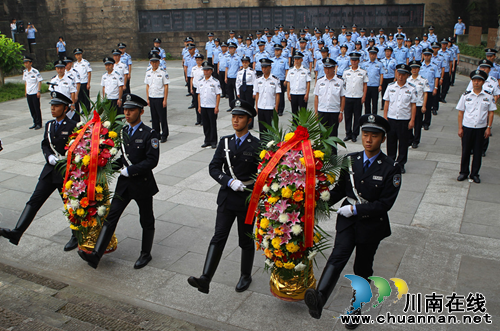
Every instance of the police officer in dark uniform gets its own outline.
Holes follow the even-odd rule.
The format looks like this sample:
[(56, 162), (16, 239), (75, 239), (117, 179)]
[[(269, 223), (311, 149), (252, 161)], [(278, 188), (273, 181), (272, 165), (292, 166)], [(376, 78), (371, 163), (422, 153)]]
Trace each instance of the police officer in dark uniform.
[(221, 186), (217, 199), (218, 206), (216, 219), (215, 232), (210, 243), (203, 270), (202, 276), (198, 278), (189, 276), (188, 283), (203, 293), (209, 293), (209, 286), (220, 260), (233, 223), (236, 217), (238, 227), (239, 245), (242, 249), (241, 260), (241, 276), (236, 288), (236, 292), (242, 292), (248, 289), (252, 280), (251, 275), (255, 251), (254, 243), (252, 238), (253, 226), (245, 224), (245, 219), (248, 207), (246, 201), (251, 192), (244, 189), (252, 189), (254, 184), (253, 176), (257, 173), (259, 140), (250, 133), (248, 126), (256, 115), (254, 107), (246, 101), (236, 98), (230, 105), (232, 109), (232, 124), (236, 134), (226, 136), (221, 138), (213, 158), (209, 166), (209, 173)]
[[(21, 237), (33, 221), (37, 213), (45, 202), (56, 189), (61, 193), (63, 185), (63, 177), (59, 169), (56, 169), (56, 165), (59, 160), (64, 160), (66, 152), (65, 148), (69, 135), (71, 135), (77, 123), (66, 117), (66, 113), (73, 101), (62, 93), (53, 91), (51, 94), (52, 99), (50, 102), (52, 116), (56, 119), (46, 122), (44, 137), (41, 144), (42, 149), (46, 162), (38, 180), (37, 186), (30, 199), (27, 203), (14, 229), (12, 230), (0, 228), (0, 235), (8, 239), (12, 243), (17, 245)], [(75, 249), (78, 245), (76, 237), (73, 234), (70, 240), (65, 246), (63, 250), (68, 251)]]
[[(401, 167), (381, 151), (381, 144), (386, 140), (386, 134), (390, 129), (390, 123), (381, 116), (373, 114), (365, 114), (360, 119), (364, 151), (349, 154), (352, 164), (347, 171), (342, 172), (339, 181), (331, 192), (330, 204), (333, 205), (342, 199), (346, 198), (337, 212), (336, 235), (333, 251), (329, 258), (316, 289), (307, 289), (305, 296), (305, 301), (313, 318), (320, 319), (322, 310), (337, 282), (355, 247), (356, 253), (354, 264), (354, 273), (366, 279), (374, 274), (372, 268), (374, 257), (380, 241), (391, 234), (388, 213), (396, 200), (401, 184)], [(358, 326), (354, 324), (346, 324), (346, 328), (352, 329)], [(350, 314), (360, 314), (359, 310)]]
[(121, 169), (107, 219), (104, 223), (92, 253), (78, 252), (81, 258), (86, 261), (91, 267), (96, 268), (114, 234), (116, 227), (121, 215), (132, 199), (136, 201), (139, 208), (140, 223), (143, 230), (141, 255), (134, 265), (135, 269), (144, 268), (152, 259), (151, 254), (155, 230), (155, 220), (153, 212), (153, 196), (159, 191), (152, 170), (158, 165), (159, 155), (159, 142), (157, 132), (145, 125), (141, 120), (147, 102), (139, 96), (132, 94), (127, 94), (123, 101), (124, 114), (128, 125), (124, 127), (122, 133), (123, 141), (121, 158), (114, 164), (114, 168)]

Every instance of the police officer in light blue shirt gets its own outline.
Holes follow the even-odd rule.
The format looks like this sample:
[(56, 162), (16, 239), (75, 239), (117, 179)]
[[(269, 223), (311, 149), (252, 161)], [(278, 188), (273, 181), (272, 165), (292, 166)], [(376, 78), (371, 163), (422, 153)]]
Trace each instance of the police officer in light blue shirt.
[(153, 41), (154, 48), (155, 47), (159, 49), (159, 55), (162, 60), (164, 60), (166, 56), (165, 50), (159, 46), (161, 46), (161, 39), (157, 38), (156, 37)]
[(215, 46), (214, 38), (214, 34), (212, 32), (208, 32), (207, 34), (208, 40), (205, 45), (205, 48), (208, 62), (211, 64), (213, 64), (213, 54)]
[(356, 43), (357, 40), (359, 36), (359, 33), (357, 31), (357, 25), (355, 24), (352, 25), (352, 29), (351, 36), (352, 36), (351, 41), (355, 43)]
[(441, 91), (440, 96), (440, 102), (446, 103), (445, 99), (449, 89), (450, 83), (450, 75), (451, 71), (454, 71), (453, 62), (453, 53), (447, 49), (448, 44), (448, 40), (445, 38), (441, 40), (441, 48), (438, 52), (444, 59), (443, 63), (444, 69), (443, 82)]
[(259, 30), (257, 30), (256, 33), (256, 38), (252, 40), (252, 44), (254, 48), (254, 51), (255, 53), (258, 52), (258, 48), (259, 49), (257, 44), (262, 38), (262, 32)]
[(422, 60), (422, 51), (423, 49), (421, 45), (420, 46), (420, 41), (419, 37), (415, 37), (414, 41), (414, 45), (411, 46), (411, 51), (415, 60), (420, 61)]
[(424, 115), (424, 119), (422, 123), (424, 130), (428, 130), (431, 123), (431, 115), (436, 112), (433, 105), (438, 104), (439, 95), (438, 94), (439, 84), (439, 80), (441, 76), (441, 68), (437, 66), (431, 61), (433, 52), (431, 48), (426, 48), (422, 50), (424, 62), (422, 62), (419, 74), (428, 81), (431, 91), (432, 92), (425, 92), (428, 93), (427, 102), (426, 106), (427, 110)]
[(454, 29), (454, 37), (457, 37), (457, 35), (461, 35), (465, 34), (466, 27), (464, 23), (462, 21), (461, 17), (458, 17), (458, 22), (455, 24)]
[(368, 41), (368, 39), (365, 34), (366, 34), (366, 30), (365, 28), (361, 28), (360, 31), (360, 35), (357, 39), (357, 41), (360, 41), (362, 46), (362, 49), (365, 50), (367, 49)]
[(233, 43), (237, 44), (238, 41), (237, 40), (235, 35), (235, 31), (233, 30), (232, 29), (229, 33), (230, 36), (228, 40), (227, 41), (228, 46), (230, 44), (228, 43)]
[(300, 44), (298, 51), (299, 51), (304, 55), (303, 59), (302, 66), (310, 71), (312, 71), (313, 61), (313, 56), (309, 49), (306, 49), (307, 42), (306, 38), (302, 37), (299, 40), (299, 46)]
[(328, 52), (329, 52), (328, 48), (322, 47), (319, 51), (321, 58), (316, 59), (315, 62), (315, 69), (314, 69), (316, 73), (316, 83), (317, 81), (317, 80), (325, 76), (323, 59), (328, 57)]
[(384, 42), (387, 42), (388, 40), (387, 36), (384, 34), (384, 30), (382, 27), (380, 30), (379, 28), (379, 33), (376, 37), (376, 44), (380, 44), (380, 38), (382, 37), (384, 38)]
[[(241, 57), (236, 54), (236, 50), (237, 46), (235, 43), (228, 43), (229, 53), (226, 57), (226, 83), (227, 95), (230, 103), (235, 99), (236, 93), (236, 83), (237, 73), (242, 66)], [(226, 111), (231, 111), (231, 108)]]
[(263, 41), (259, 41), (258, 44), (259, 50), (255, 55), (253, 64), (253, 68), (256, 72), (258, 78), (263, 75), (262, 74), (262, 69), (260, 60), (264, 58), (265, 58), (269, 59), (269, 55), (266, 50), (265, 52), (265, 47), (266, 43)]
[(431, 24), (429, 27), (428, 40), (431, 44), (435, 42), (438, 42), (437, 36), (438, 35), (434, 34), (434, 28)]
[(272, 37), (268, 32), (266, 35), (266, 42), (265, 49), (268, 54), (274, 54), (274, 43), (272, 41)]
[(247, 38), (246, 36), (246, 45), (242, 47), (243, 53), (242, 51), (243, 56), (247, 56), (250, 60), (250, 64), (251, 63), (253, 62), (254, 54), (254, 48), (252, 44), (252, 39), (249, 35)]
[[(492, 48), (488, 48), (483, 51), (485, 51), (486, 59), (492, 62), (493, 66), (490, 71), (489, 75), (497, 79), (498, 81), (500, 78), (500, 66), (495, 62), (497, 50)], [(479, 71), (479, 66), (478, 69)]]
[(289, 27), (289, 39), (290, 43), (292, 46), (292, 48), (296, 48), (296, 47), (298, 40), (297, 34), (293, 31), (295, 31), (295, 27), (292, 25), (290, 26)]
[[(373, 45), (369, 42), (369, 46), (368, 47), (376, 46), (379, 50), (379, 53), (377, 54), (377, 58), (380, 60), (384, 59), (386, 54), (385, 51), (386, 48), (389, 47), (385, 42), (381, 44), (375, 44), (375, 41)], [(381, 38), (381, 42), (382, 40), (384, 38)], [(392, 46), (391, 49), (392, 51)], [(392, 52), (391, 55), (392, 57)]]
[(346, 39), (345, 46), (346, 44), (348, 48), (347, 52), (348, 54), (354, 51), (355, 45), (355, 43), (351, 40), (352, 36), (351, 32), (347, 32), (346, 35)]
[(422, 50), (426, 48), (430, 48), (431, 47), (431, 43), (429, 42), (427, 33), (424, 33), (423, 36), (422, 40), (419, 45), (422, 47)]
[(327, 40), (331, 38), (330, 37), (329, 31), (331, 30), (330, 27), (331, 26), (326, 25), (324, 29), (325, 31), (322, 36), (322, 38), (325, 42), (325, 44), (327, 44)]
[(381, 92), (384, 75), (385, 70), (381, 62), (377, 58), (378, 51), (379, 51), (377, 47), (371, 47), (367, 50), (370, 55), (368, 61), (361, 63), (360, 67), (368, 72), (367, 73), (369, 80), (367, 84), (367, 91), (365, 101), (365, 114), (377, 114), (378, 106), (378, 101), (379, 93)]
[(338, 45), (337, 38), (334, 36), (333, 36), (331, 44), (329, 46), (328, 45), (330, 58), (335, 60), (340, 54), (340, 46)]
[(274, 48), (275, 52), (275, 56), (271, 58), (272, 62), (271, 75), (275, 76), (280, 80), (281, 88), (281, 93), (280, 100), (278, 108), (278, 115), (281, 116), (283, 115), (285, 94), (286, 89), (284, 84), (285, 80), (289, 67), (289, 62), (287, 58), (283, 57), (282, 52), (283, 46), (279, 44), (275, 44)]
[(341, 28), (341, 34), (339, 34), (337, 38), (338, 40), (339, 45), (342, 45), (346, 43), (347, 42), (346, 31), (347, 27), (344, 25), (342, 25)]
[(403, 36), (405, 41), (406, 41), (407, 38), (405, 33), (403, 33), (402, 29), (403, 31), (403, 29), (402, 25), (398, 25), (397, 29), (397, 33), (395, 34), (399, 34)]
[(280, 44), (281, 42), (281, 38), (279, 34), (279, 28), (277, 26), (274, 28), (274, 32), (275, 34), (273, 35), (271, 40), (273, 44)]
[(348, 69), (351, 63), (350, 62), (350, 58), (347, 54), (347, 50), (348, 48), (346, 44), (340, 46), (341, 48), (341, 54), (335, 59), (334, 59), (337, 64), (337, 75), (339, 78), (343, 78), (342, 77), (344, 70)]
[[(392, 57), (393, 50), (390, 46), (386, 46), (384, 50), (385, 54), (384, 58), (379, 60), (383, 66), (383, 72), (384, 76), (383, 78), (381, 95), (384, 95), (388, 85), (394, 81), (395, 76), (396, 64), (397, 66), (396, 60)], [(383, 109), (384, 102), (382, 99), (382, 111)]]
[(397, 47), (393, 49), (393, 56), (395, 59), (397, 64), (408, 64), (409, 60), (409, 54), (408, 50), (404, 45), (403, 47), (404, 36), (400, 34), (396, 35), (398, 46)]

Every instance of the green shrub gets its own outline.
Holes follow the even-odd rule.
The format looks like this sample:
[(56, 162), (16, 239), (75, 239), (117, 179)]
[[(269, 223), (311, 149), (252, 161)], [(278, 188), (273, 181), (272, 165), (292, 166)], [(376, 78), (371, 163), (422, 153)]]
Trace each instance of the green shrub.
[(487, 58), (486, 57), (484, 50), (486, 46), (482, 44), (478, 46), (474, 46), (463, 43), (457, 43), (458, 46), (460, 50), (460, 54), (462, 55), (469, 56), (481, 59)]
[[(0, 87), (0, 102), (2, 102), (15, 99), (23, 98), (25, 95), (25, 84), (23, 83), (7, 83)], [(41, 93), (45, 93), (48, 92), (48, 85), (42, 83), (41, 88)]]
[(44, 70), (44, 71), (48, 71), (55, 70), (55, 67), (53, 63), (50, 62), (46, 64)]

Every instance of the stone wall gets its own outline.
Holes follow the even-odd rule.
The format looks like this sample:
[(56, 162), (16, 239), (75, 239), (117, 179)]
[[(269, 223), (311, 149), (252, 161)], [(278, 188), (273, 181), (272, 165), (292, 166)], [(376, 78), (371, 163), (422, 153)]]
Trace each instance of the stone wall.
[[(332, 0), (247, 0), (243, 1), (211, 0), (209, 4), (202, 4), (200, 0), (83, 0), (79, 1), (69, 0), (0, 0), (0, 31), (10, 36), (10, 18), (20, 19), (34, 23), (38, 30), (37, 37), (37, 57), (40, 61), (52, 62), (56, 57), (55, 44), (59, 36), (63, 36), (67, 42), (67, 48), (70, 52), (77, 47), (83, 48), (86, 53), (85, 57), (91, 60), (98, 60), (109, 54), (118, 42), (125, 42), (128, 46), (127, 51), (135, 58), (145, 58), (154, 38), (159, 37), (164, 41), (162, 46), (175, 57), (179, 57), (182, 44), (182, 40), (188, 34), (180, 32), (160, 33), (138, 33), (138, 10), (239, 7), (301, 6), (320, 5), (365, 5), (410, 4), (416, 1), (404, 0), (352, 0), (348, 1)], [(419, 0), (425, 4), (425, 27), (417, 29), (405, 30), (410, 36), (420, 35), (427, 30), (428, 25), (433, 24), (439, 37), (451, 35), (457, 16), (462, 16), (469, 27), (469, 18), (484, 27), (498, 27), (496, 16), (500, 7), (499, 0), (476, 0), (475, 3), (482, 9), (465, 13), (465, 8), (471, 0)], [(198, 48), (203, 49), (207, 31), (189, 33), (198, 43)], [(218, 37), (227, 38), (227, 31), (214, 31)], [(256, 31), (237, 31), (243, 34)], [(19, 41), (25, 41), (25, 36), (20, 36)]]

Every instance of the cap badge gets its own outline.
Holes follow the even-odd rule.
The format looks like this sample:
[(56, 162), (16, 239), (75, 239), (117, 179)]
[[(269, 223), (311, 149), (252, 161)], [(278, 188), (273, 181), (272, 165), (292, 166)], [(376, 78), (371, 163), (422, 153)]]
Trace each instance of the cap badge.
[(241, 105), (241, 103), (238, 99), (235, 103), (236, 108), (237, 107), (240, 107)]
[(56, 92), (52, 92), (51, 94), (52, 98), (56, 98), (57, 94)]
[(368, 122), (373, 123), (375, 123), (375, 116), (373, 115), (369, 115), (368, 120)]
[(131, 101), (132, 99), (131, 95), (129, 93), (126, 97), (126, 101)]

